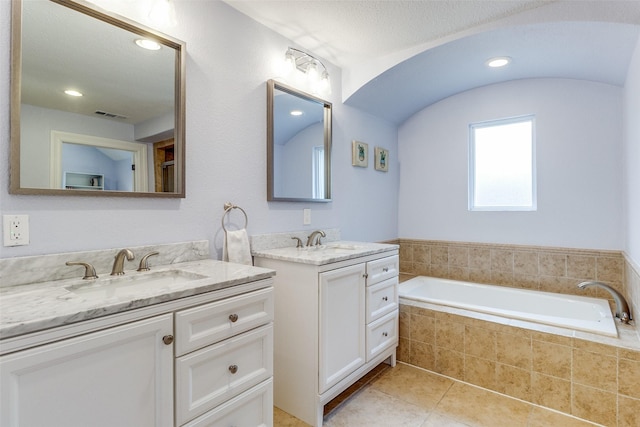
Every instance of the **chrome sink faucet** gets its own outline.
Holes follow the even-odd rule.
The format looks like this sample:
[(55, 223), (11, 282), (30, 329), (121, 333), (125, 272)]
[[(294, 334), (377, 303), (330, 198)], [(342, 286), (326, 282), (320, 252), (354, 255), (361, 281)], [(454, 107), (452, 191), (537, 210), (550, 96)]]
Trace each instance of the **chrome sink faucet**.
[(123, 269), (124, 267), (124, 258), (130, 261), (134, 260), (134, 255), (132, 251), (128, 249), (121, 249), (115, 257), (114, 263), (112, 269), (111, 275), (121, 275), (125, 274)]
[(326, 237), (325, 231), (317, 230), (311, 233), (308, 237), (307, 241), (306, 246), (312, 246), (314, 243), (314, 239), (316, 245), (320, 245), (321, 243), (321, 237)]
[(578, 288), (583, 289), (592, 286), (599, 287), (609, 292), (612, 296), (616, 304), (616, 311), (615, 316), (619, 318), (622, 323), (628, 324), (631, 319), (632, 321), (631, 313), (628, 304), (623, 296), (616, 290), (610, 286), (604, 283), (595, 281), (586, 281), (578, 284)]

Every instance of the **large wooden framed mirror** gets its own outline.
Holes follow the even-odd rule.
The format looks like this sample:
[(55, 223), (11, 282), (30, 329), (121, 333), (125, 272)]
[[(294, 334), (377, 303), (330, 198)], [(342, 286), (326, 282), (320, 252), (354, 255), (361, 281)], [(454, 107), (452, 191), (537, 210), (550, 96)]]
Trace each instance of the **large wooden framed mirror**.
[[(185, 78), (186, 48), (183, 42), (80, 0), (12, 1), (11, 122), (10, 194), (148, 197), (185, 198)], [(141, 40), (155, 41), (154, 50), (140, 48)]]
[(267, 201), (276, 201), (331, 202), (331, 156), (332, 134), (331, 118), (332, 106), (329, 102), (305, 93), (273, 80), (268, 80), (267, 88)]

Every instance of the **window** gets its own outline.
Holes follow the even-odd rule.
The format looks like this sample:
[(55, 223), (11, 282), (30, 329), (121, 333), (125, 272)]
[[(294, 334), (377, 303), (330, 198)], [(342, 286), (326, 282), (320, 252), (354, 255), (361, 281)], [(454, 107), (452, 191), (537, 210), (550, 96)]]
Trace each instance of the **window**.
[(534, 116), (527, 116), (479, 123), (470, 125), (469, 172), (469, 210), (478, 211), (527, 211), (536, 210), (535, 144)]

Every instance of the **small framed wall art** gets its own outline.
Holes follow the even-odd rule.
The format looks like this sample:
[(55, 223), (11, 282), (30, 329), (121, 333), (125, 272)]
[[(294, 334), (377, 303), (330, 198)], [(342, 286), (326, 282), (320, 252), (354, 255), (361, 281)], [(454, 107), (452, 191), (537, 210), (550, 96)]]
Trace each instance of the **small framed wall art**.
[(368, 167), (368, 144), (363, 142), (352, 140), (352, 165), (360, 167)]
[(375, 147), (374, 158), (375, 156), (374, 162), (374, 166), (376, 170), (387, 172), (388, 170), (388, 160), (389, 150), (379, 147)]

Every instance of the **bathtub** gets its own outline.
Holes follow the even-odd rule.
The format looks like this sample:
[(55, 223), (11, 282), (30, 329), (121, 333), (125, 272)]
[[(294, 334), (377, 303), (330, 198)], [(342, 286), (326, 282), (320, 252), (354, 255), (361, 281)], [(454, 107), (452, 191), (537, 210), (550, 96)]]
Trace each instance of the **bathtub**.
[(614, 337), (618, 336), (614, 319), (607, 301), (603, 299), (513, 288), (420, 276), (401, 283), (399, 287), (399, 295), (401, 299), (419, 301), (505, 317), (599, 334)]

